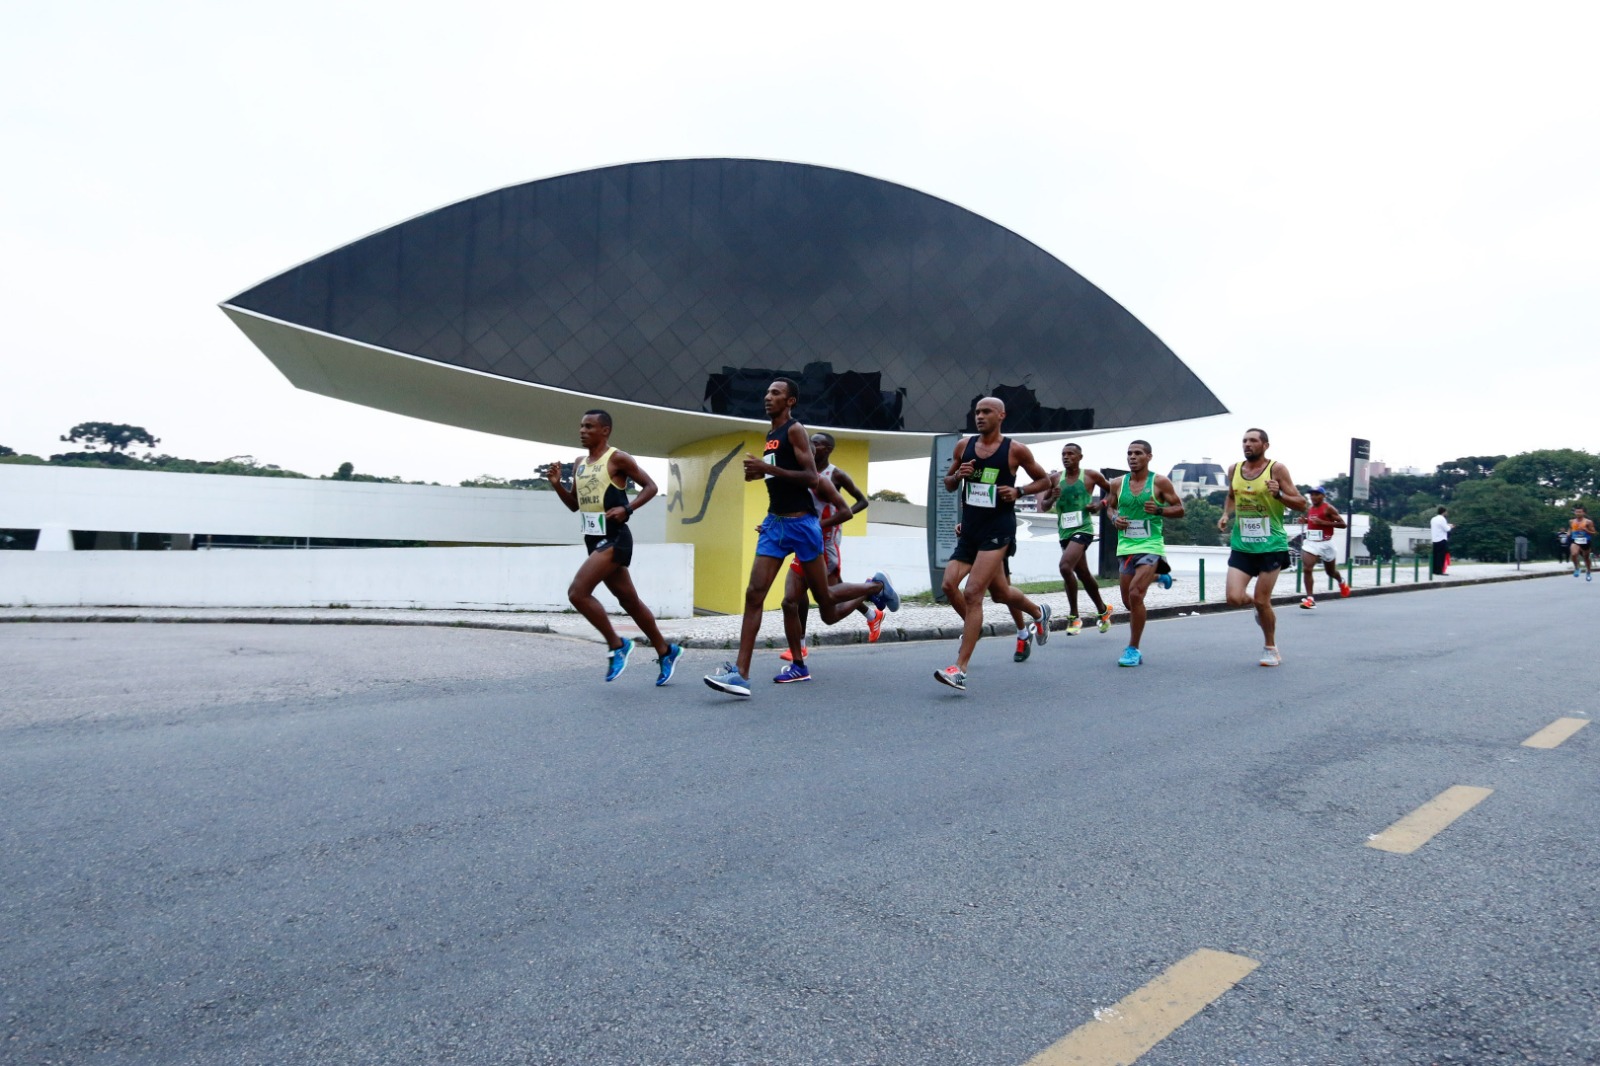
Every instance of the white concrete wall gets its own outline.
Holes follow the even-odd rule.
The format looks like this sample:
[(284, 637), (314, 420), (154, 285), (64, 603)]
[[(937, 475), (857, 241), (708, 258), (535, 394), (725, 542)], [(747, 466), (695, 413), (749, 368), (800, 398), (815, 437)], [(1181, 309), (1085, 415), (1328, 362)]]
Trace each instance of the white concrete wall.
[[(51, 530), (57, 545), (63, 530), (396, 540), (505, 544), (581, 544), (578, 520), (552, 492), (409, 485), (287, 478), (193, 474), (0, 464), (0, 528)], [(636, 543), (662, 543), (665, 539), (666, 502), (657, 497), (630, 521)]]
[[(0, 552), (0, 606), (324, 607), (329, 606), (552, 611), (567, 610), (566, 588), (586, 554), (582, 546), (567, 547), (386, 549), (174, 552)], [(637, 545), (630, 571), (643, 599), (660, 618), (685, 618), (693, 615), (693, 550), (691, 545)], [(596, 594), (613, 612), (618, 606), (602, 586)]]

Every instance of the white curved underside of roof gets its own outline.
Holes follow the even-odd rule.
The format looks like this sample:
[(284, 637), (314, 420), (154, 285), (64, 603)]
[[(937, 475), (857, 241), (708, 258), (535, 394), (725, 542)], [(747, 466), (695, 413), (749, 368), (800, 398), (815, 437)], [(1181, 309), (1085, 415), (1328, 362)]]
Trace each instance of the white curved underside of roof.
[[(602, 405), (617, 423), (617, 439), (636, 455), (664, 457), (698, 440), (730, 433), (767, 432), (768, 421), (677, 410), (534, 384), (443, 363), (315, 330), (224, 303), (221, 308), (297, 389), (429, 421), (517, 439), (548, 443), (574, 440), (583, 411)], [(810, 429), (827, 431), (839, 439), (869, 441), (871, 461), (928, 458), (935, 433), (872, 431), (806, 423)], [(1028, 443), (1101, 435), (1120, 427), (1008, 435)], [(796, 413), (805, 422), (803, 399)]]

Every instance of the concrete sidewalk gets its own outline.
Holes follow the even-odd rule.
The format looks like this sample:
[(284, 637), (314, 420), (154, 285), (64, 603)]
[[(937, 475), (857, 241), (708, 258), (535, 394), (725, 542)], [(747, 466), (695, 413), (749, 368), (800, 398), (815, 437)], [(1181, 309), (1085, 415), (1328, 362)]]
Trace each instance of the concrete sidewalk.
[[(574, 611), (558, 613), (343, 608), (0, 607), (0, 622), (86, 622), (330, 624), (447, 626), (554, 634), (598, 643), (596, 631)], [(1496, 582), (1563, 576), (1571, 572), (1565, 564), (1542, 562), (1521, 564), (1456, 564), (1448, 576), (1412, 582), (1410, 570), (1397, 571), (1397, 582), (1391, 584), (1386, 571), (1383, 585), (1356, 587), (1352, 598)], [(949, 640), (960, 636), (960, 620), (948, 605), (908, 603), (885, 620), (880, 641)], [(1223, 603), (1225, 573), (1207, 575), (1204, 603), (1197, 582), (1182, 575), (1170, 590), (1152, 586), (1147, 599), (1151, 619), (1230, 609)], [(742, 620), (737, 616), (712, 615), (662, 621), (666, 639), (694, 648), (735, 648)], [(823, 627), (814, 609), (807, 641), (817, 646), (867, 642), (866, 622), (858, 613), (832, 627)], [(784, 646), (781, 612), (771, 611), (764, 616), (756, 647), (769, 649)], [(1008, 611), (991, 603), (985, 607), (985, 636), (1015, 634)], [(1067, 600), (1063, 590), (1033, 596), (1036, 602), (1050, 605), (1054, 617), (1052, 631), (1066, 627)], [(1114, 610), (1114, 621), (1127, 622), (1114, 582), (1105, 588), (1105, 600)], [(1297, 604), (1292, 576), (1278, 581), (1291, 592), (1273, 597), (1275, 605)], [(619, 635), (638, 636), (638, 628), (625, 616), (613, 617)], [(1318, 592), (1318, 604), (1335, 610), (1342, 602), (1335, 593)], [(1086, 628), (1092, 628), (1092, 605), (1085, 594), (1079, 593)], [(1357, 581), (1372, 581), (1372, 570), (1358, 571)]]

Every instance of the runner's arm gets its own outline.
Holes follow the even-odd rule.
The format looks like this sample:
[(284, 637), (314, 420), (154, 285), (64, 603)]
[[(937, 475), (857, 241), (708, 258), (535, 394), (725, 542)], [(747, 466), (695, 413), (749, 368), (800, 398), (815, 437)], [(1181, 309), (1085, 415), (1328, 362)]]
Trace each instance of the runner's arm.
[(1186, 512), (1182, 499), (1177, 493), (1171, 481), (1164, 476), (1156, 475), (1155, 488), (1151, 503), (1162, 502), (1155, 512), (1164, 518), (1176, 519), (1184, 517)]
[[(1092, 513), (1110, 508), (1113, 497), (1110, 481), (1098, 470), (1085, 471), (1085, 480), (1091, 494), (1091, 499), (1087, 509)], [(1092, 496), (1093, 489), (1097, 484), (1101, 490), (1101, 496), (1097, 499)]]
[(869, 508), (870, 501), (861, 491), (848, 473), (835, 466), (832, 480), (835, 486), (842, 493), (847, 493), (857, 501), (849, 507), (850, 514), (854, 515)]
[[(607, 517), (626, 522), (633, 513), (658, 494), (658, 487), (651, 477), (646, 473), (631, 454), (619, 450), (613, 453), (614, 474), (620, 473), (640, 486), (640, 491), (629, 504), (621, 508), (613, 508), (607, 511)], [(619, 515), (612, 512), (624, 512)]]
[(578, 511), (579, 505), (575, 493), (564, 485), (560, 476), (560, 462), (551, 462), (546, 469), (546, 477), (559, 498), (569, 511)]
[(1226, 532), (1232, 522), (1234, 509), (1234, 491), (1232, 487), (1235, 473), (1237, 469), (1237, 464), (1233, 464), (1229, 468), (1227, 476), (1228, 489), (1222, 507), (1222, 514), (1217, 523), (1219, 531)]
[(957, 492), (963, 479), (973, 472), (961, 459), (967, 443), (965, 436), (957, 442), (950, 465), (943, 477), (943, 484), (947, 492)]
[(1016, 457), (1018, 466), (1024, 469), (1034, 480), (1024, 487), (1015, 489), (1019, 498), (1023, 495), (1031, 495), (1048, 489), (1053, 482), (1026, 445), (1013, 441), (1012, 454)]
[(1309, 502), (1298, 490), (1287, 467), (1280, 463), (1274, 463), (1268, 483), (1270, 490), (1273, 483), (1278, 487), (1271, 493), (1289, 509), (1303, 512), (1308, 508)]

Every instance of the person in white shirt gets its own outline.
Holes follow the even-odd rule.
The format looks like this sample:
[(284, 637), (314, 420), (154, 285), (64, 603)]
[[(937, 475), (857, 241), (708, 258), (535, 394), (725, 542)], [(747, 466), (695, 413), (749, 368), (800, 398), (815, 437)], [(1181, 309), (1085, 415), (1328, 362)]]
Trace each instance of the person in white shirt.
[(1432, 544), (1432, 555), (1431, 572), (1441, 576), (1446, 573), (1449, 557), (1449, 533), (1455, 527), (1447, 519), (1447, 507), (1440, 506), (1436, 514), (1430, 521)]

